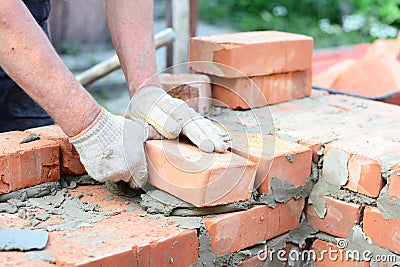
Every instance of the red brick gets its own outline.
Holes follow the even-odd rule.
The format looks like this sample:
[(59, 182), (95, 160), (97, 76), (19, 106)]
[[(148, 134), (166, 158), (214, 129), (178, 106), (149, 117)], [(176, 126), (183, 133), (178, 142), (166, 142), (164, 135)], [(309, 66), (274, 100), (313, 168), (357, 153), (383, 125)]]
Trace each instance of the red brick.
[(335, 244), (316, 239), (312, 245), (313, 250), (315, 253), (315, 259), (313, 262), (316, 267), (321, 267), (338, 266), (338, 265), (346, 267), (366, 267), (370, 266), (369, 262), (353, 260), (346, 256), (352, 254), (346, 254), (345, 250), (342, 250)]
[(255, 163), (230, 152), (222, 153), (206, 153), (202, 152), (195, 146), (189, 144), (171, 140), (150, 140), (146, 142), (147, 161), (148, 165), (149, 183), (179, 198), (196, 206), (210, 206), (248, 200), (250, 198), (254, 183), (255, 175), (257, 167)]
[(304, 199), (295, 200), (293, 199), (284, 204), (278, 204), (274, 209), (267, 206), (256, 206), (248, 210), (226, 214), (218, 215), (208, 218), (204, 218), (207, 231), (211, 238), (211, 245), (213, 254), (218, 255), (234, 252), (238, 250), (247, 248), (256, 244), (261, 241), (271, 239), (299, 226), (300, 215), (304, 207)]
[(299, 144), (301, 144), (310, 148), (312, 152), (312, 160), (314, 163), (318, 163), (321, 156), (321, 150), (325, 147), (322, 144), (318, 143), (309, 143), (300, 141)]
[(394, 218), (390, 219), (385, 219), (380, 213), (379, 209), (375, 207), (371, 207), (367, 206), (364, 211), (363, 224), (363, 230), (368, 237), (370, 237), (373, 242), (379, 246), (387, 249), (391, 251), (396, 253), (400, 253), (400, 221)]
[[(91, 223), (92, 227), (88, 228), (75, 227), (77, 228), (49, 232), (49, 241), (43, 252), (51, 256), (56, 262), (56, 266), (79, 266), (83, 267), (98, 266), (189, 266), (197, 261), (199, 244), (196, 230), (181, 229), (173, 225), (169, 225), (157, 220), (143, 216), (143, 212), (132, 202), (126, 203), (126, 199), (116, 196), (112, 199), (104, 200), (104, 196), (111, 194), (103, 186), (81, 186), (68, 192), (74, 196), (81, 195), (81, 200), (93, 204), (101, 205), (100, 215), (112, 214), (108, 217), (98, 222)], [(7, 252), (6, 257), (0, 257), (0, 266), (6, 266), (11, 257), (11, 263), (15, 262), (22, 266), (35, 266), (31, 259), (27, 258), (25, 252)], [(25, 221), (14, 214), (0, 214), (0, 227), (18, 229), (22, 228)], [(49, 220), (41, 223), (42, 226), (54, 224), (56, 226), (57, 222)], [(30, 211), (31, 214), (36, 214), (41, 211)], [(133, 205), (136, 210), (128, 209)], [(36, 266), (46, 266), (44, 263)], [(93, 193), (91, 195), (85, 194), (89, 192)], [(59, 212), (69, 212), (65, 210)]]
[(0, 263), (2, 267), (13, 267), (17, 266), (30, 267), (54, 267), (54, 264), (45, 261), (40, 259), (30, 258), (27, 253), (24, 253), (12, 251), (1, 251), (1, 254)]
[(58, 143), (50, 140), (38, 140), (22, 144), (19, 143), (30, 135), (27, 133), (14, 131), (0, 134), (0, 194), (6, 193), (20, 189), (36, 185), (41, 183), (59, 180), (60, 176), (59, 151)]
[(333, 86), (338, 76), (342, 73), (348, 70), (355, 62), (355, 60), (351, 59), (344, 59), (320, 72), (312, 77), (312, 84), (320, 87), (327, 88), (333, 88)]
[(225, 125), (232, 138), (232, 152), (249, 159), (254, 162), (258, 163), (256, 178), (254, 185), (260, 192), (268, 194), (272, 192), (270, 185), (270, 180), (275, 177), (280, 179), (283, 184), (286, 180), (290, 182), (296, 187), (303, 186), (311, 173), (311, 169), (312, 151), (305, 146), (292, 142), (283, 140), (277, 137), (269, 135), (263, 135), (256, 133), (247, 132), (236, 130), (234, 126)]
[[(382, 176), (381, 159), (386, 153), (380, 150), (387, 148), (389, 152), (400, 151), (400, 145), (396, 144), (392, 147), (387, 146), (390, 141), (382, 139), (373, 139), (374, 142), (369, 142), (369, 140), (364, 140), (357, 138), (350, 138), (332, 142), (326, 146), (323, 169), (323, 177), (329, 182), (340, 178), (344, 182), (343, 187), (356, 192), (364, 194), (368, 196), (376, 198), (385, 184), (385, 182)], [(347, 158), (347, 162), (342, 162), (342, 165), (338, 165), (338, 157), (343, 158), (341, 159)], [(342, 179), (348, 179), (346, 181)]]
[(356, 61), (349, 69), (338, 76), (332, 87), (341, 91), (360, 95), (371, 98), (376, 98), (399, 91), (400, 89), (400, 77), (398, 74), (400, 71), (400, 62), (395, 58), (387, 54), (367, 53), (366, 55)]
[(172, 74), (162, 73), (158, 75), (160, 80), (162, 87), (173, 97), (181, 99), (187, 102), (187, 104), (197, 110), (201, 114), (207, 114), (210, 108), (212, 96), (211, 95), (211, 88), (210, 79), (208, 76), (199, 74)]
[(344, 238), (350, 234), (352, 227), (360, 223), (360, 216), (362, 208), (359, 204), (350, 203), (329, 197), (324, 197), (326, 201), (326, 214), (324, 218), (320, 218), (316, 212), (313, 205), (309, 204), (306, 207), (305, 211), (307, 220), (307, 224), (312, 226), (323, 232), (336, 236)]
[[(190, 43), (190, 66), (194, 71), (229, 78), (237, 78), (245, 76), (257, 76), (296, 71), (310, 69), (313, 49), (313, 39), (307, 36), (283, 32), (271, 31), (261, 31), (257, 32), (245, 32), (198, 37), (191, 38)], [(192, 61), (206, 61), (220, 64), (199, 64)], [(221, 64), (224, 64), (230, 67), (225, 67)]]
[(388, 193), (389, 193), (391, 199), (393, 199), (400, 198), (400, 164), (398, 164), (392, 168), (392, 172), (389, 179)]
[(50, 125), (52, 126), (47, 126), (30, 129), (25, 132), (37, 134), (35, 135), (40, 135), (39, 136), (44, 139), (56, 141), (59, 143), (60, 149), (61, 171), (62, 174), (73, 174), (77, 175), (87, 173), (84, 167), (80, 161), (80, 157), (78, 153), (74, 147), (69, 141), (68, 137), (62, 130), (58, 125)]
[[(242, 262), (239, 266), (244, 267), (262, 267), (266, 266), (267, 262), (262, 260), (262, 257), (261, 260), (258, 256), (254, 256), (254, 257), (247, 259), (243, 261)], [(263, 256), (263, 254), (260, 255)]]
[(307, 70), (301, 71), (245, 78), (226, 78), (215, 76), (212, 77), (212, 94), (214, 101), (214, 105), (221, 106), (227, 106), (233, 109), (246, 109), (258, 107), (289, 101), (293, 99), (302, 98), (311, 95), (311, 71)]

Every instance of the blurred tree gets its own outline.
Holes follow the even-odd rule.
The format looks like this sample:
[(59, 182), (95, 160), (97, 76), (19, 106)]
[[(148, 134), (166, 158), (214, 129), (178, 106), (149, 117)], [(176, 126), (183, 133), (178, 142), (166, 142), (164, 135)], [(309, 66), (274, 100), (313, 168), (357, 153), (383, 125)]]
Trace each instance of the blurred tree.
[(322, 0), (318, 1), (312, 0), (274, 0), (270, 1), (262, 0), (200, 0), (200, 19), (213, 23), (229, 26), (241, 31), (268, 30), (275, 30), (306, 34), (314, 37), (316, 47), (322, 47), (365, 42), (369, 42), (376, 38), (397, 36), (397, 28), (400, 24), (400, 0)]

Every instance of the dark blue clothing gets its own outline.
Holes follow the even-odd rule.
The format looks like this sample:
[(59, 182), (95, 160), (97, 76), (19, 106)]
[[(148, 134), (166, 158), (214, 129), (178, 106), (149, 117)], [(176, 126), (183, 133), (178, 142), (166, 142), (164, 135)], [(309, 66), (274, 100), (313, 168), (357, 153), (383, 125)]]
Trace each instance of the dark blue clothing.
[[(37, 104), (0, 68), (0, 132), (15, 130), (24, 130), (30, 128), (54, 124), (54, 120)], [(50, 11), (50, 0), (23, 0), (23, 1), (30, 11), (37, 22), (47, 35), (48, 37), (48, 28), (47, 21)]]

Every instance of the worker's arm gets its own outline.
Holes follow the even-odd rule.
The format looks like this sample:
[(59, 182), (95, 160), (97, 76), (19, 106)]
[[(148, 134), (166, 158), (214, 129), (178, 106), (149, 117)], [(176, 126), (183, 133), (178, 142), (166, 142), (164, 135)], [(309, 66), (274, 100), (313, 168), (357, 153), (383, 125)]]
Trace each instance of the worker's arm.
[(109, 30), (123, 70), (132, 100), (129, 109), (132, 115), (151, 125), (166, 138), (176, 138), (181, 132), (186, 136), (203, 151), (210, 152), (224, 152), (228, 148), (218, 128), (191, 108), (183, 101), (171, 97), (162, 89), (157, 75), (155, 47), (153, 33), (153, 0), (104, 0), (105, 9)]
[[(144, 183), (146, 176), (146, 165), (143, 147), (143, 143), (146, 138), (143, 125), (137, 122), (128, 120), (119, 116), (112, 115), (99, 106), (91, 96), (76, 80), (73, 75), (63, 63), (45, 35), (21, 0), (0, 0), (0, 65), (13, 80), (45, 110), (50, 114), (68, 136), (80, 154), (81, 160), (89, 174), (94, 178), (101, 181), (108, 180), (130, 182), (133, 187)], [(126, 152), (124, 147), (130, 147)], [(132, 175), (136, 180), (132, 180)]]
[(17, 84), (34, 100), (42, 106), (49, 114), (62, 128), (68, 136), (73, 136), (77, 134), (87, 127), (97, 116), (100, 112), (100, 107), (84, 88), (76, 81), (73, 75), (63, 63), (56, 53), (48, 39), (21, 0), (1, 0), (0, 5), (0, 65)]
[[(104, 3), (106, 16), (111, 37), (120, 60), (121, 66), (123, 70), (131, 97), (143, 86), (143, 83), (156, 74), (156, 58), (153, 28), (153, 0), (134, 0), (130, 1), (122, 0), (105, 0)], [(152, 80), (147, 82), (147, 85), (153, 85), (160, 86), (159, 81), (156, 76)]]

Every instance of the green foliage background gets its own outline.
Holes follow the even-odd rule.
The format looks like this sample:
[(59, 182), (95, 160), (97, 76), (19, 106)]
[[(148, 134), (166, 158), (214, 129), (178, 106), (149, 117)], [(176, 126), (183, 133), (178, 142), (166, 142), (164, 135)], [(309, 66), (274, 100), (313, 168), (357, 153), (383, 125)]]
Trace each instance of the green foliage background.
[(397, 36), (397, 30), (400, 25), (400, 0), (279, 0), (199, 0), (199, 18), (210, 23), (232, 27), (237, 31), (276, 30), (305, 34), (315, 38), (315, 47), (326, 47), (366, 42), (370, 42), (378, 38), (391, 38)]

